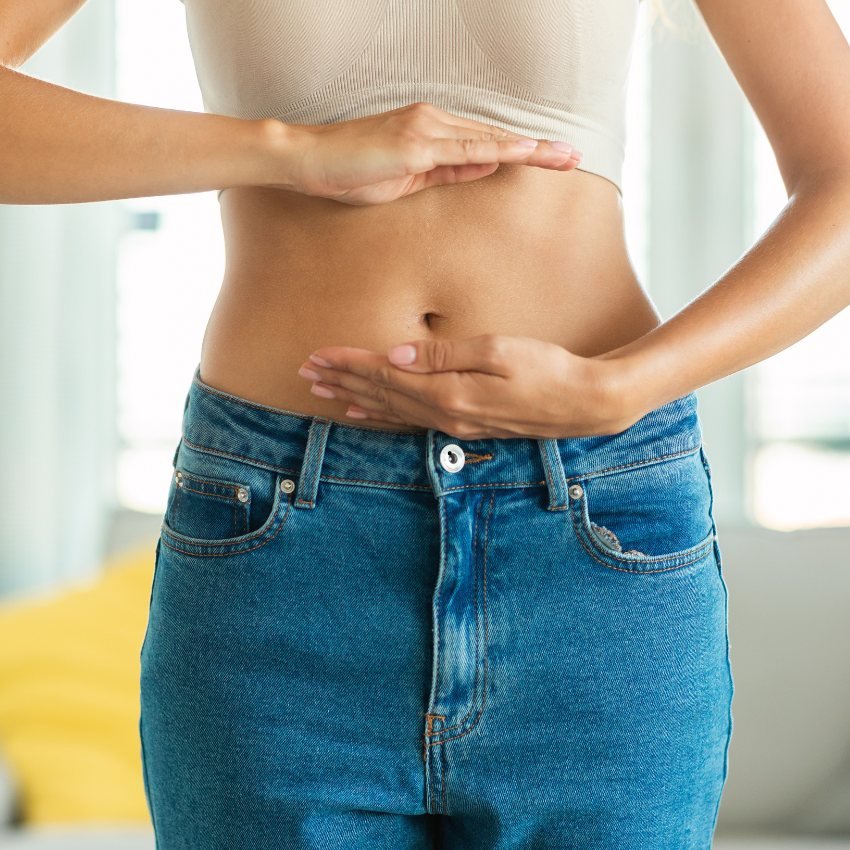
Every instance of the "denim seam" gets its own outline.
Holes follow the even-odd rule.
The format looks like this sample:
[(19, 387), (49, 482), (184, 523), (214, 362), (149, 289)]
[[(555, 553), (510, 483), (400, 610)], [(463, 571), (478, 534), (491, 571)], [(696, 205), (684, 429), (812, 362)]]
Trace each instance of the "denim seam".
[(624, 567), (618, 567), (605, 561), (589, 548), (585, 542), (581, 533), (577, 536), (582, 546), (588, 554), (601, 564), (610, 569), (621, 571), (637, 575), (644, 574), (648, 574), (679, 569), (703, 558), (713, 543), (713, 538), (705, 543), (692, 559), (666, 567), (655, 569), (628, 569)]
[(481, 498), (476, 512), (472, 535), (473, 544), (472, 553), (473, 562), (476, 566), (474, 593), (475, 633), (475, 673), (472, 692), (473, 696), (470, 705), (462, 719), (453, 725), (432, 731), (428, 734), (434, 736), (463, 726), (475, 708), (479, 674), (479, 627), (478, 604), (477, 559), (476, 554), (478, 546), (478, 525), (485, 498)]
[(665, 454), (642, 460), (591, 471), (568, 477), (567, 481), (574, 481), (596, 477), (602, 475), (618, 470), (634, 467), (638, 467), (647, 465), (671, 458), (693, 454), (701, 448), (701, 443), (687, 449)]
[[(233, 536), (247, 534), (249, 522), (249, 501), (242, 502), (232, 496), (197, 489), (181, 484), (175, 492), (172, 500), (166, 507), (166, 515), (175, 509), (182, 493), (187, 492), (192, 492), (204, 497), (211, 497), (222, 501), (231, 507), (231, 527)], [(250, 492), (248, 485), (244, 488)], [(194, 476), (198, 480), (205, 480)]]
[[(567, 484), (624, 469), (643, 466), (676, 457), (688, 455), (699, 449), (699, 445), (684, 450), (657, 456), (639, 461), (614, 466), (566, 477)], [(183, 435), (182, 440), (192, 449), (239, 461), (245, 461), (263, 468), (296, 476), (300, 474), (299, 469), (274, 465), (258, 459), (193, 443)], [(320, 481), (336, 481), (342, 483), (360, 484), (426, 491), (433, 490), (430, 485), (400, 482), (389, 482), (371, 479), (355, 479), (329, 474), (320, 476)], [(484, 487), (502, 488), (516, 486), (547, 486), (547, 479), (533, 481), (527, 480), (500, 482), (473, 482), (468, 484), (444, 488), (443, 493), (456, 492)], [(567, 506), (555, 508), (563, 511)]]
[(447, 761), (446, 748), (443, 747), (438, 751), (441, 758), (441, 785), (442, 795), (441, 814), (447, 814), (447, 810), (446, 791), (448, 779), (447, 778)]
[(144, 786), (148, 797), (148, 805), (151, 822), (155, 832), (155, 850), (159, 848), (159, 841), (156, 835), (156, 820), (153, 808), (151, 793), (151, 787), (147, 765), (147, 758), (145, 753), (144, 736), (142, 729), (141, 713), (139, 719), (139, 735)]
[[(546, 476), (545, 483), (547, 484), (547, 488), (555, 488), (553, 473), (546, 452), (542, 450), (541, 456), (545, 469)], [(549, 501), (551, 502), (551, 491)]]
[(485, 520), (485, 528), (483, 546), (483, 611), (484, 633), (484, 669), (481, 704), (478, 712), (470, 726), (454, 736), (436, 741), (428, 742), (428, 746), (434, 746), (466, 735), (475, 728), (481, 717), (486, 705), (488, 673), (488, 646), (489, 634), (486, 604), (486, 575), (487, 553), (487, 538), (490, 518), (495, 494), (491, 494), (488, 514)]
[[(194, 492), (204, 496), (208, 496), (230, 502), (239, 501), (234, 494), (230, 495), (220, 493), (216, 493), (187, 486), (186, 484), (179, 485), (181, 490), (187, 492)], [(240, 502), (240, 504), (246, 504), (244, 503)]]
[[(301, 470), (293, 467), (286, 467), (268, 463), (259, 459), (217, 449), (199, 444), (193, 443), (184, 436), (183, 440), (186, 445), (195, 450), (238, 461), (244, 461), (265, 469), (283, 474), (298, 476)], [(397, 482), (389, 482), (371, 479), (356, 479), (324, 474), (320, 476), (320, 481), (332, 481), (357, 484), (365, 484), (384, 485), (398, 489), (413, 489), (427, 492), (433, 489), (430, 485), (422, 485), (413, 483)]]
[[(201, 557), (222, 557), (249, 552), (261, 548), (269, 543), (277, 537), (285, 525), (292, 505), (291, 501), (287, 498), (282, 516), (272, 521), (270, 526), (258, 531), (257, 538), (264, 538), (257, 545), (242, 549), (243, 542), (232, 543), (206, 542), (193, 542), (187, 538), (162, 526), (160, 536), (163, 542), (172, 550)], [(233, 547), (230, 551), (214, 552), (194, 552), (180, 548), (169, 542), (169, 538), (180, 543), (201, 548), (218, 548)], [(273, 534), (269, 535), (274, 526), (276, 520), (277, 526)], [(279, 504), (275, 512), (280, 510)], [(249, 542), (255, 538), (244, 541)]]
[(720, 788), (715, 806), (712, 828), (716, 828), (723, 791), (727, 780), (730, 743), (734, 724), (732, 711), (735, 691), (734, 680), (731, 667), (729, 633), (728, 622), (728, 589), (723, 575), (722, 564), (722, 555), (717, 537), (716, 523), (714, 517), (714, 493), (711, 469), (704, 446), (701, 444), (700, 451), (701, 460), (709, 483), (710, 493), (709, 513), (712, 520), (712, 530), (714, 534), (713, 551), (716, 563), (717, 573), (724, 592), (724, 616), (725, 666), (729, 690), (729, 700), (727, 710), (727, 728), (724, 749), (724, 756)]
[(443, 489), (443, 493), (462, 491), (470, 489), (479, 489), (483, 487), (490, 488), (497, 488), (514, 486), (533, 485), (539, 486), (547, 484), (546, 479), (533, 481), (521, 481), (493, 482), (487, 481), (449, 487)]
[[(693, 546), (672, 554), (652, 555), (646, 555), (635, 560), (624, 557), (614, 550), (610, 550), (601, 542), (599, 554), (603, 556), (608, 556), (625, 564), (635, 563), (640, 564), (664, 563), (694, 554), (702, 554), (714, 543), (715, 535), (713, 527), (704, 539)], [(592, 545), (597, 544), (597, 539), (584, 525), (585, 515), (583, 505), (575, 510), (581, 512), (581, 517), (574, 517), (574, 522), (579, 523), (582, 531), (587, 537)]]
[[(284, 467), (266, 463), (258, 459), (193, 443), (184, 436), (184, 442), (192, 449), (235, 460), (249, 462), (273, 471), (295, 475), (300, 474), (300, 470), (290, 467)], [(334, 481), (344, 483), (372, 485), (380, 485), (392, 487), (425, 491), (433, 491), (430, 485), (400, 482), (390, 482), (374, 479), (360, 479), (350, 478), (329, 474), (320, 476), (320, 481)], [(483, 487), (504, 487), (520, 485), (546, 485), (545, 480), (472, 483), (444, 489), (444, 492), (454, 492)]]
[[(599, 551), (595, 559), (614, 569), (630, 572), (658, 572), (667, 569), (675, 569), (693, 562), (703, 556), (709, 547), (714, 545), (716, 538), (716, 530), (712, 516), (712, 527), (707, 537), (693, 547), (683, 550), (678, 553), (653, 556), (648, 555), (636, 560), (629, 559), (621, 556), (616, 552), (612, 550)], [(589, 540), (591, 545), (596, 547), (596, 539), (590, 530), (585, 526), (585, 520), (592, 523), (587, 510), (587, 497), (584, 493), (580, 498), (572, 503), (571, 517), (576, 533), (585, 549), (590, 551), (584, 541), (586, 536)], [(644, 564), (663, 563), (686, 557), (692, 554), (696, 557), (671, 566), (654, 570), (644, 569), (632, 569), (625, 567), (616, 567), (603, 561), (602, 558), (609, 557), (623, 564)], [(701, 444), (696, 450), (701, 451)], [(600, 549), (605, 544), (599, 543)], [(712, 493), (709, 499), (713, 499)]]
[[(436, 772), (432, 769), (429, 773), (429, 796), (431, 801), (433, 801), (435, 796), (434, 791), (434, 773)], [(426, 751), (427, 753), (427, 746)]]
[(249, 501), (242, 502), (232, 496), (228, 496), (188, 487), (184, 483), (175, 494), (175, 501), (180, 492), (192, 492), (204, 497), (210, 497), (220, 500), (231, 507), (231, 526), (234, 536), (248, 533)]
[[(436, 594), (436, 610), (433, 614), (434, 618), (434, 632), (433, 673), (432, 690), (435, 697), (439, 694), (441, 674), (440, 653), (440, 642), (442, 638), (441, 620), (442, 598), (442, 584), (445, 574), (447, 555), (446, 545), (447, 529), (447, 520), (445, 510), (445, 499), (438, 499), (438, 511), (440, 523), (440, 533), (441, 543), (440, 564), (441, 568), (437, 579)], [(428, 728), (433, 729), (432, 725)]]

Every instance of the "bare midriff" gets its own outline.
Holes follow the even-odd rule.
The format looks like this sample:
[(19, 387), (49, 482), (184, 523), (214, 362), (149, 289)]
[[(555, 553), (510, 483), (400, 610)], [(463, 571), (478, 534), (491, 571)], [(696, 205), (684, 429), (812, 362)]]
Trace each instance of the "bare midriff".
[(208, 385), (262, 404), (364, 427), (423, 432), (423, 426), (347, 418), (348, 401), (317, 397), (297, 371), (313, 350), (325, 346), (354, 346), (384, 353), (393, 345), (421, 338), (462, 338), (488, 333), (535, 337), (587, 357), (617, 348), (657, 326), (662, 319), (638, 279), (627, 252), (622, 200), (613, 182), (577, 168), (566, 172), (503, 163), (494, 174), (475, 181), (431, 188), (387, 204), (357, 207), (293, 192), (263, 187), (231, 187), (219, 196), (226, 255), (223, 282), (203, 338), (199, 376)]

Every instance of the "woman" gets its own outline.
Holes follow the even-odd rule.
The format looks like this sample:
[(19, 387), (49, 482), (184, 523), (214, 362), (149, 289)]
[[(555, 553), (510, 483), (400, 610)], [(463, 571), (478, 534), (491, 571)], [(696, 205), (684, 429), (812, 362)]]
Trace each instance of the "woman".
[(507, 3), (368, 0), (348, 4), (185, 0), (189, 35), (207, 112), (200, 114), (113, 102), (64, 89), (13, 71), (79, 4), (78, 0), (5, 0), (1, 202), (51, 204), (218, 189), (227, 254), (225, 275), (188, 392), (156, 558), (142, 660), (141, 727), (146, 792), (159, 848), (565, 848), (709, 848), (726, 773), (732, 723), (726, 597), (695, 390), (798, 341), (847, 304), (850, 251), (850, 52), (825, 2), (701, 0), (700, 11), (771, 138), (791, 201), (765, 237), (714, 285), (664, 324), (636, 277), (625, 248), (620, 190), (625, 90), (638, 5), (616, 0)]

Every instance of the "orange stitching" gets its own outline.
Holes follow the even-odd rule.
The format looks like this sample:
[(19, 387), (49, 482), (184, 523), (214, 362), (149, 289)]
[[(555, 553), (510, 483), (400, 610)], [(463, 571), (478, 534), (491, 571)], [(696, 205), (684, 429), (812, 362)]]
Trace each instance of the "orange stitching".
[(459, 485), (455, 487), (444, 488), (443, 492), (452, 492), (484, 487), (493, 488), (507, 487), (517, 485), (546, 485), (546, 480), (526, 481), (492, 482), (473, 483), (466, 485)]
[(427, 737), (437, 733), (433, 731), (433, 723), (434, 719), (445, 719), (445, 716), (431, 713), (426, 713), (426, 726), (425, 739), (424, 739), (426, 746), (423, 746), (423, 756), (425, 761), (427, 761)]
[[(180, 489), (184, 491), (197, 493), (201, 495), (214, 497), (229, 501), (238, 501), (235, 494), (236, 488), (229, 485), (218, 485), (221, 486), (227, 486), (234, 490), (234, 493), (230, 495), (201, 490), (184, 485), (179, 485)], [(240, 502), (240, 504), (247, 504), (247, 502), (244, 503)]]
[(465, 461), (468, 463), (475, 463), (491, 459), (495, 456), (491, 453), (484, 454), (480, 454), (469, 452), (465, 452)]

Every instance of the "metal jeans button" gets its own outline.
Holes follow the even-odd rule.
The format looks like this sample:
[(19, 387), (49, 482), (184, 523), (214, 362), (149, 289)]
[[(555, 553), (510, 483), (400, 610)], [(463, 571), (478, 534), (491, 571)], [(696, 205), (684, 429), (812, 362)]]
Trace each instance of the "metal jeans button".
[(465, 456), (461, 447), (456, 444), (448, 444), (441, 449), (440, 456), (440, 462), (444, 469), (450, 472), (457, 472), (464, 466), (465, 460)]

